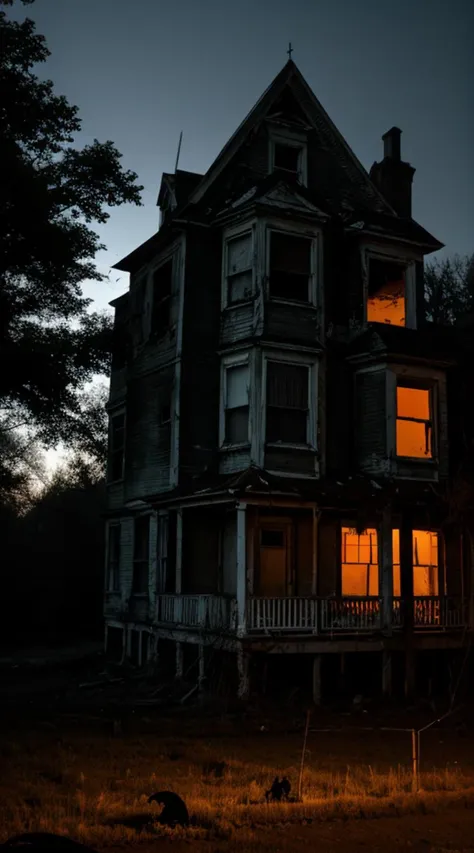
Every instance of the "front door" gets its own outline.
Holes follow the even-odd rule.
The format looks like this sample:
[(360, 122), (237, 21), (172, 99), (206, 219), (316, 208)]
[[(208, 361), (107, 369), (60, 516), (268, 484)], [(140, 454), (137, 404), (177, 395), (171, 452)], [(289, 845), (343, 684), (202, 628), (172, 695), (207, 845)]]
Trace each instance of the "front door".
[(275, 597), (289, 597), (292, 593), (292, 522), (287, 520), (261, 521), (259, 529), (259, 559), (258, 584), (257, 595), (268, 598)]

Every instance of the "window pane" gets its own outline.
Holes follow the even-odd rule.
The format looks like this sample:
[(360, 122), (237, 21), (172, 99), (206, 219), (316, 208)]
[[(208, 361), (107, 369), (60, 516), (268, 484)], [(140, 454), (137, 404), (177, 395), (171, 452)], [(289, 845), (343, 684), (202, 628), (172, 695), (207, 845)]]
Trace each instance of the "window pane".
[(293, 365), (268, 361), (267, 366), (267, 405), (308, 410), (308, 367), (304, 365)]
[(281, 169), (297, 173), (299, 165), (299, 157), (301, 149), (295, 146), (276, 143), (274, 150), (274, 165), (275, 169)]
[(270, 276), (270, 297), (275, 298), (307, 303), (309, 300), (309, 276), (281, 271), (273, 271)]
[(307, 412), (299, 410), (267, 407), (266, 437), (266, 441), (270, 443), (275, 443), (280, 442), (298, 444), (307, 444)]
[(399, 529), (393, 529), (392, 534), (392, 552), (393, 562), (400, 565), (400, 542)]
[(417, 566), (414, 568), (413, 579), (413, 590), (414, 596), (433, 596), (438, 595), (438, 572), (437, 567), (425, 567)]
[(400, 326), (406, 326), (405, 273), (405, 269), (400, 265), (374, 259), (370, 259), (369, 266), (369, 290), (367, 306), (367, 318), (369, 322), (385, 323)]
[(134, 534), (134, 560), (148, 560), (149, 540), (149, 516), (143, 516), (135, 519)]
[(252, 271), (248, 271), (242, 273), (236, 274), (229, 277), (227, 282), (228, 286), (228, 292), (227, 296), (229, 304), (245, 300), (250, 298), (252, 294)]
[(240, 365), (235, 367), (226, 368), (226, 409), (248, 406), (248, 392), (249, 370), (248, 365)]
[[(342, 595), (347, 596), (366, 596), (369, 591), (369, 577), (367, 565), (359, 564), (342, 564), (342, 570), (341, 587)], [(371, 594), (378, 595), (378, 581), (372, 584), (372, 588), (377, 591), (369, 593)]]
[(239, 273), (252, 267), (252, 234), (249, 232), (232, 239), (227, 242), (227, 275)]
[(401, 588), (400, 569), (400, 565), (394, 562), (393, 567), (393, 597), (401, 597)]
[(431, 426), (427, 423), (397, 419), (396, 426), (396, 449), (397, 455), (402, 457), (423, 458), (432, 458), (431, 435)]
[(120, 414), (112, 417), (111, 424), (111, 434), (112, 450), (118, 450), (123, 446), (124, 438), (125, 418), (125, 414)]
[(284, 542), (284, 532), (281, 530), (274, 530), (262, 528), (261, 531), (261, 547), (276, 547), (283, 548), (285, 543)]
[(118, 561), (120, 556), (120, 539), (121, 529), (120, 525), (115, 524), (115, 525), (109, 527), (109, 562)]
[(414, 388), (397, 385), (397, 417), (412, 418), (429, 421), (431, 419), (430, 410), (430, 393), (428, 389)]
[(248, 433), (248, 421), (249, 413), (248, 406), (225, 410), (225, 441), (231, 444), (235, 444), (248, 442), (249, 438)]
[(311, 272), (311, 239), (277, 232), (270, 232), (270, 263), (271, 273), (275, 270), (302, 274), (309, 276)]
[(438, 537), (436, 532), (421, 530), (413, 530), (413, 543), (414, 565), (425, 566), (433, 565), (438, 566)]

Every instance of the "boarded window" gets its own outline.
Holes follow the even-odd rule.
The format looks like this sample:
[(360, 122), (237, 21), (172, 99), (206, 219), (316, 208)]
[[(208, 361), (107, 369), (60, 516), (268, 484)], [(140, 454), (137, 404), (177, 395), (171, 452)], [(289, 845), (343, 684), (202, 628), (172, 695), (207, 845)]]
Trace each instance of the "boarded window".
[(341, 542), (342, 549), (341, 560), (341, 580), (342, 596), (377, 596), (379, 588), (379, 577), (377, 531), (373, 529), (368, 529), (359, 534), (354, 528), (343, 527)]
[(270, 291), (270, 297), (308, 303), (310, 299), (310, 286), (312, 269), (311, 258), (311, 251), (312, 241), (308, 238), (290, 235), (279, 232), (274, 231), (270, 233), (270, 269), (269, 273)]
[[(439, 595), (439, 576), (438, 572), (439, 560), (439, 537), (437, 531), (421, 530), (413, 530), (412, 534), (413, 550), (413, 595), (419, 597)], [(394, 529), (392, 542), (393, 556), (393, 593), (396, 598), (401, 595), (400, 545), (400, 533), (398, 529)]]
[(153, 274), (152, 314), (151, 321), (151, 334), (158, 339), (164, 336), (171, 324), (171, 303), (173, 272), (173, 259), (170, 260), (158, 268)]
[(247, 364), (226, 368), (225, 377), (225, 444), (238, 444), (247, 443), (249, 439), (249, 368)]
[(267, 548), (272, 547), (282, 548), (285, 547), (285, 539), (283, 530), (263, 528), (261, 530), (261, 547)]
[(398, 385), (397, 390), (396, 452), (398, 457), (405, 457), (426, 459), (433, 457), (432, 443), (431, 390)]
[(376, 259), (369, 259), (369, 271), (367, 317), (368, 322), (384, 323), (399, 326), (406, 326), (406, 294), (405, 267), (399, 264)]
[(113, 592), (119, 591), (120, 587), (120, 579), (119, 574), (120, 564), (121, 524), (110, 524), (108, 530), (107, 572), (107, 590)]
[(249, 231), (227, 241), (226, 246), (226, 272), (227, 304), (233, 304), (247, 300), (252, 297), (253, 265), (253, 233)]
[(282, 143), (275, 143), (274, 150), (274, 170), (283, 171), (298, 176), (300, 169), (301, 147)]
[(134, 525), (134, 545), (133, 568), (133, 575), (132, 594), (144, 594), (148, 593), (149, 557), (149, 533), (150, 517), (148, 515), (136, 517)]
[(121, 413), (111, 417), (110, 428), (110, 442), (109, 465), (109, 482), (120, 481), (123, 477), (125, 438), (125, 414)]
[(266, 422), (266, 442), (271, 443), (308, 444), (309, 386), (309, 367), (305, 365), (297, 365), (268, 361), (267, 366), (266, 393), (267, 397)]

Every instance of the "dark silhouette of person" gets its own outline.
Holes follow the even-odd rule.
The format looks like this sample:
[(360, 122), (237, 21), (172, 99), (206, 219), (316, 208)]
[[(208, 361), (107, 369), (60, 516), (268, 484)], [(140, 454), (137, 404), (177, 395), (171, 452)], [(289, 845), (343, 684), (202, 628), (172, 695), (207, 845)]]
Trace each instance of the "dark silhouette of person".
[(283, 799), (288, 800), (291, 790), (291, 784), (288, 779), (287, 777), (283, 777), (283, 778), (280, 784)]
[(276, 776), (273, 782), (271, 787), (265, 794), (265, 798), (267, 802), (272, 801), (281, 801), (282, 797), (281, 783), (278, 776)]
[(14, 836), (0, 845), (0, 849), (26, 848), (25, 853), (97, 853), (91, 848), (65, 836), (42, 832), (35, 832), (33, 833), (26, 833)]
[(176, 793), (169, 791), (161, 791), (149, 796), (148, 803), (156, 802), (160, 805), (163, 805), (163, 809), (157, 819), (160, 824), (172, 827), (178, 825), (187, 826), (189, 823), (189, 816), (187, 808), (184, 802)]

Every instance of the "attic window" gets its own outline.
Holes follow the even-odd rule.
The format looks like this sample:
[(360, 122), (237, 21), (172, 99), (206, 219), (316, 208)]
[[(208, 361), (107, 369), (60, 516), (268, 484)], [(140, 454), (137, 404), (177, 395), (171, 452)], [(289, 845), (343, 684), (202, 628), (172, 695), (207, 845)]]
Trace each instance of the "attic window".
[(274, 170), (283, 171), (290, 173), (296, 176), (298, 176), (300, 170), (301, 148), (296, 146), (279, 143), (275, 143), (274, 156)]
[(173, 259), (171, 259), (156, 269), (153, 275), (152, 316), (151, 321), (151, 334), (158, 339), (162, 337), (170, 327), (171, 319), (171, 301), (173, 266)]
[(398, 385), (396, 401), (397, 410), (396, 427), (396, 448), (397, 456), (422, 459), (429, 459), (433, 458), (432, 439), (432, 396), (430, 390), (426, 388), (412, 387)]
[(312, 272), (311, 250), (313, 242), (309, 238), (291, 235), (274, 231), (270, 231), (270, 268), (269, 272), (270, 288), (270, 297), (306, 303), (310, 302), (310, 288)]
[(367, 311), (367, 322), (384, 323), (402, 327), (406, 326), (406, 270), (403, 265), (383, 260), (371, 258), (369, 262), (369, 273)]

